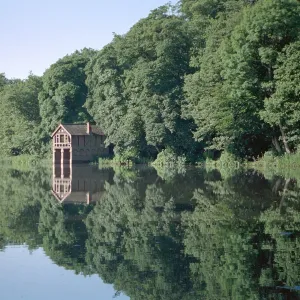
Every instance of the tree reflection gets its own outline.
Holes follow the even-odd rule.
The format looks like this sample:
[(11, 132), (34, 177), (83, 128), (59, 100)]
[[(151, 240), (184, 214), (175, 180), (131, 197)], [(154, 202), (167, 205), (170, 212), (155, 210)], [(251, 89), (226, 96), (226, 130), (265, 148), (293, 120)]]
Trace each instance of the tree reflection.
[(21, 171), (3, 167), (1, 170), (0, 183), (0, 236), (2, 236), (2, 247), (8, 243), (19, 244), (27, 244), (31, 250), (38, 247), (41, 241), (38, 231), (37, 225), (39, 221), (39, 213), (41, 206), (40, 200), (42, 198), (45, 191), (46, 182), (49, 178), (44, 170)]
[(271, 207), (261, 214), (261, 220), (265, 226), (265, 233), (269, 236), (269, 240), (266, 241), (264, 247), (269, 252), (272, 257), (264, 270), (264, 277), (261, 283), (263, 284), (266, 282), (272, 284), (283, 285), (292, 288), (299, 286), (300, 280), (300, 213), (299, 215), (300, 207), (300, 192), (295, 182), (289, 179), (286, 179), (279, 201), (273, 203)]
[[(112, 181), (112, 170), (98, 172), (103, 191), (92, 205), (68, 201), (63, 204), (59, 203), (51, 193), (51, 170), (40, 168), (29, 170), (14, 170), (7, 168), (0, 177), (0, 248), (11, 243), (28, 245), (31, 250), (42, 246), (47, 255), (57, 264), (78, 273), (99, 275), (105, 282), (113, 283), (117, 291), (121, 291), (134, 299), (281, 299), (285, 293), (293, 299), (298, 299), (297, 287), (300, 283), (300, 214), (299, 189), (296, 180), (274, 176), (268, 179), (254, 171), (239, 171), (224, 175), (215, 170), (208, 172), (199, 169), (187, 170), (185, 174), (176, 174), (164, 180), (152, 169), (115, 170)], [(103, 178), (109, 178), (105, 185)]]
[(180, 212), (176, 212), (174, 199), (165, 197), (162, 189), (150, 184), (143, 190), (139, 184), (118, 183), (114, 185), (107, 185), (105, 198), (98, 203), (87, 219), (87, 226), (89, 233), (89, 238), (87, 244), (87, 261), (98, 274), (107, 282), (114, 283), (117, 290), (122, 290), (133, 299), (188, 299), (190, 292), (188, 260), (184, 255), (182, 242), (182, 233), (180, 223)]

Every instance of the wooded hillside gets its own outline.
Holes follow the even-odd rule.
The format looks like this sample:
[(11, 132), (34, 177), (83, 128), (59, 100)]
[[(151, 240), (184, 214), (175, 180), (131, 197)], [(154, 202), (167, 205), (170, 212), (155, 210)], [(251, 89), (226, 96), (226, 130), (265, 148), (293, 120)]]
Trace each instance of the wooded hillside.
[(56, 62), (40, 77), (30, 74), (26, 80), (8, 80), (3, 72), (0, 77), (0, 151), (1, 155), (44, 154), (49, 150), (49, 135), (59, 122), (79, 123), (89, 121), (95, 121), (107, 135), (106, 144), (114, 144), (116, 153), (127, 158), (156, 158), (162, 151), (177, 156), (185, 156), (188, 161), (194, 162), (208, 155), (215, 157), (224, 150), (242, 158), (250, 159), (261, 155), (271, 149), (278, 154), (295, 152), (300, 141), (300, 3), (295, 0), (220, 0), (180, 0), (177, 6), (166, 5), (151, 11), (148, 17), (139, 21), (124, 35), (115, 35), (111, 43), (100, 50), (85, 49), (66, 56)]

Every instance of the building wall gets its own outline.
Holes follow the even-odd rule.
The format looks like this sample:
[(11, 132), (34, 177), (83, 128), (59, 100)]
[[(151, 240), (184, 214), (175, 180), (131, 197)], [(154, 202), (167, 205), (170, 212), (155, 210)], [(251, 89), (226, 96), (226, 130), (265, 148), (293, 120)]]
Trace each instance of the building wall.
[(89, 161), (93, 160), (96, 156), (107, 156), (109, 153), (109, 149), (105, 147), (104, 143), (105, 137), (106, 136), (93, 135), (92, 133), (91, 135), (83, 136), (72, 136), (72, 160), (75, 161)]
[(53, 143), (53, 149), (70, 148), (70, 141), (71, 139), (69, 134), (62, 128), (61, 127), (53, 137), (52, 139)]
[[(53, 161), (54, 164), (57, 164), (62, 162), (62, 161), (65, 163), (70, 161), (71, 141), (71, 136), (62, 128), (60, 128), (53, 137), (52, 140)], [(63, 156), (63, 160), (62, 159)]]

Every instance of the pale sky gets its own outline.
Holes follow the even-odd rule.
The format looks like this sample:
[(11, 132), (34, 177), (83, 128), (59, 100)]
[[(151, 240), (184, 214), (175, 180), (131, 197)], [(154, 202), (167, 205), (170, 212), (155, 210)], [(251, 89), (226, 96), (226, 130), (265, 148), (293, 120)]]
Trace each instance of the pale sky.
[(46, 69), (60, 58), (84, 47), (96, 49), (100, 49), (112, 40), (113, 33), (124, 34), (140, 19), (146, 17), (150, 11), (168, 2), (175, 4), (178, 0), (79, 0), (0, 0), (0, 73), (5, 73), (7, 78), (26, 78), (31, 70), (35, 75), (42, 75)]

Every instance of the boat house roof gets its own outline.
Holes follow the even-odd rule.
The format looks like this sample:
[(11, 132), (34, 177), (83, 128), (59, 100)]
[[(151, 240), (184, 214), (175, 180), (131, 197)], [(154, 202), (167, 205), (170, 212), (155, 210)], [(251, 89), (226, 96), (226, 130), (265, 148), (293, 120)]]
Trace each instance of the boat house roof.
[[(88, 123), (86, 124), (60, 124), (55, 130), (52, 134), (51, 137), (53, 137), (57, 131), (61, 128), (65, 129), (70, 135), (83, 136), (87, 136), (91, 134), (97, 135), (104, 136), (104, 134), (102, 130), (96, 125), (91, 125)], [(87, 129), (87, 128), (89, 125), (89, 133)]]

